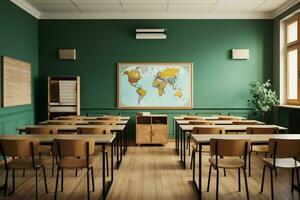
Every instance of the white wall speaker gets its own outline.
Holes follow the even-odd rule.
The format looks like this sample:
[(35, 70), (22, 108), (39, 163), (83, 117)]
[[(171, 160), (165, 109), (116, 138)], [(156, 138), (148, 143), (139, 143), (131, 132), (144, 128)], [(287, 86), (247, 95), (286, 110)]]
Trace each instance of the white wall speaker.
[(249, 49), (232, 49), (232, 59), (235, 60), (248, 60), (249, 58)]

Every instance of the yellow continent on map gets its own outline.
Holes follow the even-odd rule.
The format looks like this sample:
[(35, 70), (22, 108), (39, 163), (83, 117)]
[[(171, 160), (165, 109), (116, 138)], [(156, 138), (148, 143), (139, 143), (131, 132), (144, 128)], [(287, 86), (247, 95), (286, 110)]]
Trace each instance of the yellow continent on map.
[(128, 80), (131, 85), (133, 85), (137, 83), (141, 78), (140, 71), (136, 69), (128, 71), (125, 71), (123, 74), (128, 76)]
[(158, 91), (159, 96), (161, 96), (165, 93), (164, 92), (166, 86), (166, 82), (160, 79), (156, 78), (155, 79), (153, 82), (153, 87), (155, 87), (159, 90)]
[(164, 70), (160, 72), (159, 72), (158, 76), (163, 79), (166, 78), (177, 78), (179, 74), (179, 68), (168, 68)]
[(181, 90), (179, 89), (180, 90), (176, 90), (175, 95), (175, 97), (181, 98), (183, 95)]

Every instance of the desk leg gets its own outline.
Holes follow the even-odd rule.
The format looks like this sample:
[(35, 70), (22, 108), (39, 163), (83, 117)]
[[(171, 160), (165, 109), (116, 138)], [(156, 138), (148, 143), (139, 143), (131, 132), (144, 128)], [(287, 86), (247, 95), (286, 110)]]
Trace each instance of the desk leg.
[(102, 176), (103, 192), (103, 196), (102, 194), (103, 200), (107, 199), (106, 198), (106, 175), (105, 173), (106, 171), (105, 166), (106, 168), (105, 162), (106, 158), (105, 160), (105, 153), (104, 148), (105, 150), (105, 144), (102, 144), (102, 150), (103, 148), (102, 153)]
[(122, 146), (123, 140), (123, 135), (124, 137), (123, 132), (122, 130), (121, 132), (117, 133), (119, 134), (120, 142), (120, 165), (122, 161), (123, 151), (123, 144)]
[(202, 146), (203, 145), (199, 144), (199, 199), (201, 200), (202, 198)]
[(128, 124), (126, 124), (125, 129), (125, 137), (126, 141), (125, 142), (126, 146), (125, 144), (125, 154), (126, 154), (128, 146)]
[(174, 122), (175, 120), (175, 144), (177, 155), (179, 155), (179, 142), (178, 139), (179, 141), (179, 136), (177, 123), (175, 119)]
[(181, 131), (183, 132), (183, 168), (186, 169), (186, 132), (185, 131)]
[(119, 160), (119, 135), (117, 131), (116, 133), (116, 147), (117, 145), (116, 150), (117, 162), (116, 169), (119, 169), (119, 163), (120, 165)]
[(183, 130), (179, 129), (180, 139), (180, 161), (183, 161), (182, 156), (182, 131)]

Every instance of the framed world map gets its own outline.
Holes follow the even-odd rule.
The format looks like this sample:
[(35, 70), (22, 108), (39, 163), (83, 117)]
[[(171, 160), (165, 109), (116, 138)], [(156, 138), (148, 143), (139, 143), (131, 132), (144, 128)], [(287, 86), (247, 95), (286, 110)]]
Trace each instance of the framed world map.
[(193, 83), (192, 79), (193, 75), (192, 73), (193, 63), (152, 63), (117, 63), (117, 105), (118, 109), (192, 109), (192, 85)]

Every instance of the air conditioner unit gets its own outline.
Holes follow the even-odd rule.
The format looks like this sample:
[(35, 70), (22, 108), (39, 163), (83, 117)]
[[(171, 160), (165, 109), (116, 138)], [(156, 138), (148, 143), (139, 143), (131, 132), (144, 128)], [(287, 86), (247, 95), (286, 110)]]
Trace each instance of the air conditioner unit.
[(166, 31), (168, 30), (164, 29), (136, 29), (136, 39), (167, 39)]

